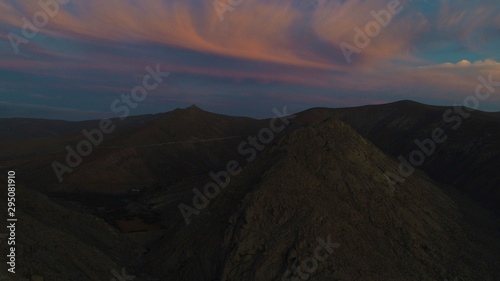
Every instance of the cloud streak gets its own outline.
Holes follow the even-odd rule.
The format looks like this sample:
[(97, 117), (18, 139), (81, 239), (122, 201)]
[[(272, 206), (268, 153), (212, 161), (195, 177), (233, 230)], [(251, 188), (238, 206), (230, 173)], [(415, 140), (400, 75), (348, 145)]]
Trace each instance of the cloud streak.
[(468, 68), (473, 67), (480, 68), (478, 67), (485, 68), (500, 69), (500, 62), (496, 62), (496, 61), (491, 59), (487, 59), (482, 61), (471, 62), (467, 60), (462, 60), (456, 63), (446, 63), (435, 65), (427, 66), (423, 66), (420, 68), (429, 69), (436, 69), (457, 68)]

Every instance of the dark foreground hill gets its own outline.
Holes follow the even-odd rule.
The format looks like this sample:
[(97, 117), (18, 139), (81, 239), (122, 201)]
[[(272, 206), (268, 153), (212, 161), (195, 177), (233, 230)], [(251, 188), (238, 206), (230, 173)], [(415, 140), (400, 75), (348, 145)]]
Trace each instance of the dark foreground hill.
[[(0, 274), (0, 281), (37, 281), (90, 280), (94, 281), (109, 280), (113, 278), (112, 270), (120, 272), (122, 268), (132, 260), (140, 256), (144, 249), (108, 224), (102, 219), (71, 207), (63, 206), (55, 203), (44, 195), (26, 188), (20, 184), (16, 186), (16, 215), (18, 219), (15, 230), (16, 236), (16, 245), (8, 245), (6, 238), (1, 240), (0, 247), (1, 252), (0, 261), (3, 265)], [(16, 260), (15, 275), (6, 271), (7, 257), (10, 252), (10, 246), (16, 246), (15, 256)], [(2, 188), (0, 192), (2, 198), (7, 198), (7, 190)], [(6, 222), (6, 211), (0, 218)], [(6, 180), (3, 175), (0, 180)]]
[[(159, 276), (169, 276), (167, 280), (287, 280), (338, 280), (442, 280), (460, 276), (465, 280), (499, 280), (500, 245), (494, 236), (498, 234), (498, 220), (482, 209), (466, 209), (436, 184), (421, 174), (415, 175), (394, 192), (388, 189), (382, 171), (395, 168), (397, 163), (359, 135), (347, 125), (337, 120), (329, 119), (319, 124), (293, 131), (271, 146), (260, 159), (250, 165), (188, 226), (179, 224), (154, 246), (148, 257), (148, 264), (144, 270)], [(303, 268), (294, 274), (294, 268), (301, 264)], [(168, 193), (162, 201), (167, 201)]]

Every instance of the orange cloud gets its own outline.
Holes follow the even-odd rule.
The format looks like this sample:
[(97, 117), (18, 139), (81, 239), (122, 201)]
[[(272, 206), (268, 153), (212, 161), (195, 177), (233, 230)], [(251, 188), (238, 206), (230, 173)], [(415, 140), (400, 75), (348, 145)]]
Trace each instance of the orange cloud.
[(422, 66), (419, 68), (430, 69), (436, 69), (457, 68), (478, 67), (491, 68), (495, 68), (500, 69), (500, 62), (496, 62), (496, 61), (491, 59), (488, 59), (484, 60), (473, 62), (473, 63), (467, 60), (462, 60), (456, 63), (446, 63), (434, 65), (426, 66)]

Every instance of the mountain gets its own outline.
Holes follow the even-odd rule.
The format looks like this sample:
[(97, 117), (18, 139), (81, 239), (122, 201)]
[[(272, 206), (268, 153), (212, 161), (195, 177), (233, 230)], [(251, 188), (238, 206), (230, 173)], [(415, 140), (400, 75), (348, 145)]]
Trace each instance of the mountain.
[[(35, 280), (90, 280), (94, 281), (109, 280), (113, 278), (112, 269), (120, 272), (122, 268), (132, 260), (136, 259), (144, 250), (141, 246), (110, 226), (103, 220), (82, 211), (79, 206), (67, 203), (63, 206), (55, 202), (46, 196), (21, 185), (16, 185), (16, 215), (18, 219), (15, 230), (16, 245), (8, 244), (6, 240), (0, 242), (0, 249), (6, 255), (1, 255), (0, 260), (5, 265), (8, 261), (7, 255), (10, 251), (10, 247), (15, 246), (16, 266), (15, 274), (7, 272), (5, 268), (0, 272), (0, 280), (18, 281)], [(1, 188), (0, 193), (3, 198), (7, 198), (7, 188)], [(1, 217), (5, 222), (7, 212), (3, 212)], [(0, 179), (4, 182), (5, 176)]]
[[(467, 109), (459, 107), (446, 107), (430, 106), (408, 101), (404, 101), (389, 104), (340, 109), (328, 109), (324, 108), (312, 109), (299, 115), (298, 120), (305, 124), (330, 116), (336, 116), (353, 127), (358, 132), (391, 156), (397, 158), (401, 155), (408, 160), (411, 153), (416, 150), (429, 152), (435, 150), (431, 153), (424, 153), (425, 159), (424, 164), (415, 167), (423, 170), (433, 178), (443, 183), (455, 186), (491, 208), (498, 210), (500, 199), (500, 175), (496, 171), (496, 167), (500, 167), (500, 118), (492, 118), (491, 114), (479, 111), (471, 112)], [(432, 135), (436, 128), (442, 129), (448, 138), (442, 143), (437, 143), (418, 146), (415, 142), (423, 143), (427, 139), (432, 139)]]
[[(233, 180), (190, 225), (184, 226), (182, 221), (169, 223), (172, 230), (153, 247), (147, 258), (148, 264), (145, 270), (156, 276), (169, 276), (169, 280), (281, 280), (284, 275), (290, 281), (294, 275), (284, 273), (312, 256), (320, 244), (331, 239), (332, 246), (318, 256), (329, 256), (323, 261), (311, 262), (311, 271), (302, 271), (309, 280), (416, 280), (442, 280), (460, 275), (465, 280), (495, 280), (500, 276), (493, 269), (499, 266), (500, 252), (491, 250), (500, 248), (494, 236), (498, 231), (498, 219), (482, 209), (479, 214), (470, 214), (436, 183), (421, 174), (415, 175), (394, 192), (388, 189), (382, 172), (389, 169), (397, 169), (397, 163), (359, 135), (346, 124), (334, 119), (328, 119), (317, 124), (290, 132), (266, 150), (264, 155), (244, 169), (242, 174)], [(152, 202), (167, 202), (169, 195), (164, 193), (165, 199), (153, 198)], [(482, 217), (481, 224), (467, 217), (473, 215)]]
[[(466, 280), (500, 280), (500, 255), (498, 206), (499, 178), (494, 168), (499, 164), (498, 126), (500, 119), (491, 113), (473, 112), (457, 126), (456, 112), (467, 113), (466, 109), (439, 107), (405, 101), (391, 104), (338, 109), (316, 108), (295, 114), (278, 130), (274, 119), (260, 120), (222, 115), (205, 111), (195, 106), (150, 116), (138, 116), (128, 123), (113, 119), (117, 129), (109, 134), (103, 133), (101, 142), (59, 181), (53, 169), (55, 160), (65, 166), (69, 147), (76, 150), (83, 140), (91, 141), (81, 130), (88, 130), (95, 140), (100, 121), (73, 122), (24, 119), (25, 125), (10, 137), (0, 138), (0, 171), (15, 170), (18, 178), (19, 240), (19, 280), (110, 280), (123, 268), (136, 281), (151, 280), (453, 280), (456, 276)], [(401, 176), (409, 164), (401, 164), (419, 145), (414, 142), (432, 138), (435, 128), (442, 128), (448, 137), (443, 143), (436, 143), (434, 151), (408, 176)], [(14, 126), (4, 119), (0, 123), (5, 128)], [(453, 114), (446, 120), (442, 117), (449, 109)], [(6, 244), (2, 243), (0, 247), (7, 252)]]
[[(125, 126), (123, 131), (118, 126), (113, 135), (105, 135), (104, 141), (98, 146), (94, 146), (92, 153), (87, 157), (83, 157), (80, 165), (72, 172), (63, 174), (63, 182), (59, 182), (52, 164), (56, 161), (65, 166), (68, 150), (64, 148), (69, 145), (73, 150), (77, 150), (78, 143), (87, 139), (81, 132), (74, 136), (47, 139), (43, 138), (30, 139), (23, 143), (8, 143), (3, 146), (6, 155), (11, 155), (3, 162), (31, 173), (23, 175), (25, 180), (40, 190), (72, 192), (76, 191), (114, 193), (125, 192), (148, 185), (165, 184), (189, 176), (206, 173), (222, 164), (228, 158), (240, 156), (234, 148), (243, 138), (257, 131), (266, 122), (248, 118), (229, 117), (204, 111), (195, 106), (185, 109), (179, 109), (150, 119), (137, 117), (138, 120), (150, 120), (138, 129), (134, 129), (136, 124)], [(36, 159), (22, 160), (27, 150), (36, 150), (40, 150)], [(93, 121), (94, 127), (85, 127), (89, 131), (98, 129), (99, 121)], [(32, 144), (41, 144), (41, 148)], [(99, 182), (92, 182), (93, 177)], [(113, 120), (117, 124), (121, 121)], [(81, 128), (78, 122), (77, 127)]]

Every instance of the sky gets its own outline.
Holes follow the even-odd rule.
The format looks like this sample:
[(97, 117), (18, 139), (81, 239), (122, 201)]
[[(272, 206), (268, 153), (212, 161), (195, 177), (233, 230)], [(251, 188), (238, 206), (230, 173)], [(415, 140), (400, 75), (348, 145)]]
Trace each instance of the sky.
[[(165, 112), (195, 104), (204, 109), (219, 113), (260, 118), (272, 116), (272, 109), (286, 106), (291, 113), (314, 107), (346, 107), (409, 100), (436, 105), (462, 104), (468, 97), (473, 96), (480, 83), (478, 77), (500, 82), (500, 2), (496, 0), (369, 0), (105, 0), (0, 0), (0, 118), (25, 117), (72, 120), (95, 119), (118, 116), (115, 100), (124, 105), (124, 98), (134, 92), (137, 98), (130, 107), (130, 115)], [(500, 111), (500, 87), (497, 83), (488, 97), (476, 104), (480, 111)], [(139, 98), (140, 88), (144, 89), (144, 77), (148, 75), (146, 68), (170, 74), (158, 80), (148, 77), (149, 89)]]

